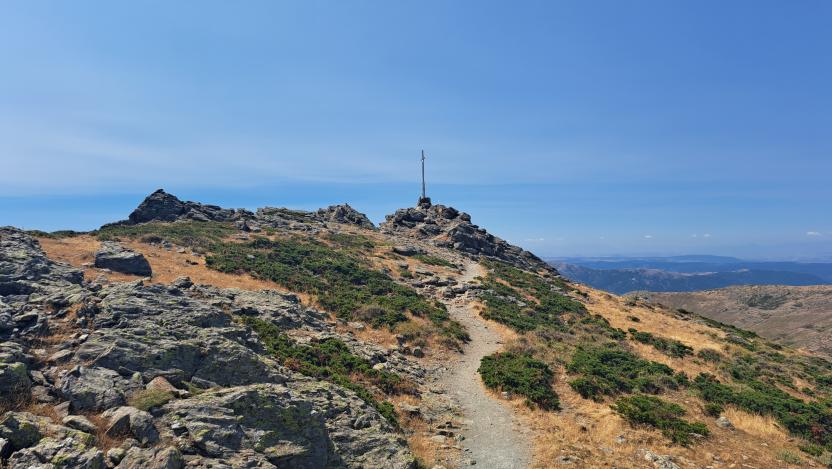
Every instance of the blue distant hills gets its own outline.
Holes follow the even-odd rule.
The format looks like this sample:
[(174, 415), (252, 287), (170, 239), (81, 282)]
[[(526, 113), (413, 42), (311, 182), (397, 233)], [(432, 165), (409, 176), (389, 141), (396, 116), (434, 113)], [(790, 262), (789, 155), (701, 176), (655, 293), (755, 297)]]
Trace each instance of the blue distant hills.
[(545, 259), (566, 277), (593, 287), (619, 294), (642, 290), (662, 292), (673, 291), (694, 291), (719, 288), (735, 285), (788, 285), (795, 286), (832, 284), (832, 262), (752, 261), (724, 256), (702, 255), (683, 255), (663, 257), (611, 257), (591, 258), (571, 257)]

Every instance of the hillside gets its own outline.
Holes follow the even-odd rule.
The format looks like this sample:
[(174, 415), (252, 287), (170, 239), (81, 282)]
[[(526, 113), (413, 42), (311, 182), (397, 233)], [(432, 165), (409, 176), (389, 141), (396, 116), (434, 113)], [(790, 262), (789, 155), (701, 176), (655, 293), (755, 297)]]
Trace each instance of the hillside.
[[(815, 264), (816, 267), (804, 269), (815, 272), (808, 272), (785, 270), (775, 270), (780, 264), (756, 263), (754, 268), (747, 268), (742, 264), (711, 264), (679, 262), (670, 263), (664, 262), (640, 262), (631, 264), (657, 265), (650, 268), (612, 268), (613, 265), (632, 263), (617, 263), (603, 263), (597, 268), (565, 263), (552, 263), (558, 270), (569, 279), (617, 294), (622, 294), (641, 290), (661, 292), (684, 292), (720, 288), (735, 285), (790, 285), (799, 286), (823, 284), (829, 283), (827, 271), (831, 266), (827, 264)], [(715, 271), (700, 270), (706, 268), (719, 269)]]
[(832, 327), (832, 286), (811, 286), (801, 287), (772, 285), (768, 286), (737, 286), (720, 289), (685, 293), (639, 293), (639, 295), (652, 302), (660, 303), (671, 308), (682, 308), (722, 322), (753, 331), (776, 342), (803, 348), (827, 356), (832, 356), (832, 343), (829, 338)]
[(0, 458), (5, 467), (118, 467), (122, 468), (295, 467), (487, 468), (602, 467), (819, 467), (832, 461), (832, 363), (804, 351), (775, 344), (750, 332), (694, 314), (614, 295), (568, 281), (542, 260), (473, 224), (470, 216), (453, 208), (426, 203), (392, 213), (378, 228), (348, 204), (309, 212), (270, 207), (251, 212), (182, 201), (162, 190), (149, 195), (127, 219), (90, 232), (26, 232), (10, 227), (0, 229), (0, 412)]

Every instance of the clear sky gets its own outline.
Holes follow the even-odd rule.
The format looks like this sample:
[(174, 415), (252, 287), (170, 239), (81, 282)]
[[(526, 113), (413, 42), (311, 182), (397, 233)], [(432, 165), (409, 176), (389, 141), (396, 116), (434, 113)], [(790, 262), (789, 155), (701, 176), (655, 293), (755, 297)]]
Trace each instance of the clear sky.
[(41, 229), (88, 229), (127, 215), (144, 195), (161, 186), (184, 198), (235, 206), (285, 205), (304, 209), (347, 201), (377, 221), (397, 207), (413, 204), (418, 194), (418, 153), (428, 151), (429, 196), (471, 213), (476, 223), (541, 255), (661, 254), (708, 253), (756, 257), (832, 257), (832, 3), (826, 0), (784, 1), (394, 1), (224, 1), (3, 1), (0, 16), (0, 223)]

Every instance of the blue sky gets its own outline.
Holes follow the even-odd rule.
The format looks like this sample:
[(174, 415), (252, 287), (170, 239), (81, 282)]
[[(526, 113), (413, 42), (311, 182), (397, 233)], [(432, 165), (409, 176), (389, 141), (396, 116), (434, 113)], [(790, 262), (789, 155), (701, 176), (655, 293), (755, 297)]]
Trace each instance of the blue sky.
[(418, 193), (418, 152), (428, 151), (429, 192), (435, 200), (468, 211), (481, 226), (542, 255), (717, 253), (750, 257), (832, 257), (832, 3), (825, 1), (602, 1), (236, 2), (44, 2), (28, 0), (3, 2), (0, 18), (0, 223), (41, 229), (88, 229), (124, 216), (149, 192), (160, 187), (187, 198), (233, 206), (285, 205), (304, 209), (348, 201), (377, 221), (397, 207), (413, 204)]

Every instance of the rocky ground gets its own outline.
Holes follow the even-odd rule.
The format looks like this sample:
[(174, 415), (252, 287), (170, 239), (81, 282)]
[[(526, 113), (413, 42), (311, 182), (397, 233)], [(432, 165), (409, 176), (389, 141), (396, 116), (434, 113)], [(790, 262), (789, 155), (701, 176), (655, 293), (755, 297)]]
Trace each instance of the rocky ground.
[[(395, 211), (379, 228), (348, 205), (335, 205), (313, 212), (267, 207), (252, 212), (182, 201), (160, 189), (149, 196), (127, 219), (87, 234), (50, 235), (0, 227), (0, 467), (177, 468), (192, 467), (407, 468), (646, 467), (677, 469), (684, 467), (785, 467), (798, 461), (816, 467), (832, 453), (822, 448), (811, 457), (799, 454), (807, 441), (783, 429), (792, 414), (756, 414), (738, 406), (712, 410), (690, 381), (700, 373), (711, 373), (738, 386), (753, 386), (770, 394), (747, 398), (790, 406), (804, 418), (806, 409), (828, 398), (832, 365), (799, 351), (785, 350), (742, 331), (633, 299), (625, 299), (569, 283), (533, 254), (511, 245), (472, 223), (468, 214), (423, 200), (417, 207)], [(631, 398), (634, 388), (583, 397), (571, 383), (583, 376), (567, 365), (577, 351), (602, 343), (619, 351), (637, 369), (617, 378), (651, 385), (644, 388), (677, 405), (690, 421), (708, 423), (691, 447), (673, 443), (657, 428), (628, 421), (611, 406), (620, 395)], [(481, 359), (504, 351), (524, 357), (549, 374), (543, 386), (558, 403), (547, 408), (497, 386), (487, 390), (479, 374)], [(314, 283), (291, 269), (303, 256), (282, 264), (275, 259), (283, 242), (287, 250), (312, 248), (306, 256), (319, 255), (309, 277), (346, 274), (327, 284), (358, 303), (352, 318), (320, 306), (322, 292), (303, 288)], [(394, 317), (389, 324), (371, 322), (389, 311), (353, 292), (369, 281), (382, 293), (400, 291), (394, 299), (433, 312)], [(534, 376), (509, 368), (507, 384), (535, 398)], [(217, 241), (228, 251), (226, 270), (208, 262)], [(673, 368), (673, 382), (638, 373), (664, 366)], [(780, 299), (765, 295), (753, 300), (765, 310)], [(588, 374), (616, 364), (599, 362)], [(814, 425), (820, 442), (827, 428)], [(269, 248), (267, 252), (250, 247), (259, 243)], [(348, 270), (368, 269), (361, 277)]]

